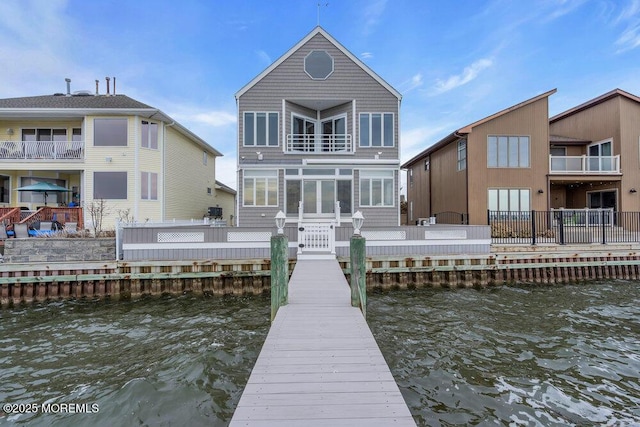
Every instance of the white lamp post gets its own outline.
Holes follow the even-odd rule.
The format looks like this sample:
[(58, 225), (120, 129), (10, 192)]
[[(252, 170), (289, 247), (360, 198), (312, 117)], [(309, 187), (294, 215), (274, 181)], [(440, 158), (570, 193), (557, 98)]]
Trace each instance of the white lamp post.
[(360, 231), (362, 226), (364, 222), (364, 218), (361, 212), (357, 210), (352, 217), (352, 223), (354, 230), (354, 235), (361, 235)]
[(284, 234), (284, 230), (283, 230), (286, 220), (286, 214), (281, 210), (276, 214), (275, 219), (276, 224), (278, 231), (277, 229), (277, 233), (278, 235), (282, 235)]

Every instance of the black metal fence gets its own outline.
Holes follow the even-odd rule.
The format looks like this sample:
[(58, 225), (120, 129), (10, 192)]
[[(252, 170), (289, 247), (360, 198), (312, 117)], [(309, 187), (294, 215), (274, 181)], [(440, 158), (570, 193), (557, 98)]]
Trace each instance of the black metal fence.
[(612, 209), (559, 209), (548, 211), (530, 211), (522, 212), (488, 211), (488, 223), (491, 228), (492, 243), (504, 244), (513, 243), (527, 243), (533, 245), (543, 243), (570, 244), (582, 244), (635, 243), (640, 241), (640, 212), (617, 212)]

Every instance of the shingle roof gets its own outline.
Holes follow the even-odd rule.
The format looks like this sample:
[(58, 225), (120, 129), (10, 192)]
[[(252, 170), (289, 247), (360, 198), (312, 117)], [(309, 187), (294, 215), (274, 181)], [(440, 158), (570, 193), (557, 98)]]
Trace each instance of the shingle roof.
[(113, 95), (99, 95), (87, 94), (67, 96), (63, 94), (0, 99), (0, 117), (48, 117), (54, 115), (58, 117), (64, 117), (81, 116), (103, 110), (109, 110), (108, 114), (136, 115), (166, 122), (184, 135), (194, 140), (201, 146), (211, 151), (214, 155), (219, 156), (224, 155), (201, 138), (158, 109), (121, 94)]
[(28, 108), (48, 108), (103, 109), (153, 109), (155, 108), (124, 95), (119, 94), (117, 95), (75, 95), (70, 96), (60, 95), (49, 95), (13, 98), (0, 99), (0, 108), (11, 108), (15, 109)]

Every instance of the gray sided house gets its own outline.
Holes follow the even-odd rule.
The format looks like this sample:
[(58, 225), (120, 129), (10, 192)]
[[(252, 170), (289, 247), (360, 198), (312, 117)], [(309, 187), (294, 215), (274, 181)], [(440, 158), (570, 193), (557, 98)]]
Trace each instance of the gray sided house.
[(238, 112), (238, 227), (273, 227), (276, 214), (282, 210), (287, 215), (287, 223), (307, 222), (322, 223), (345, 221), (349, 223), (354, 212), (361, 211), (366, 219), (367, 226), (397, 226), (400, 221), (399, 192), (399, 111), (401, 95), (319, 26), (235, 94)]

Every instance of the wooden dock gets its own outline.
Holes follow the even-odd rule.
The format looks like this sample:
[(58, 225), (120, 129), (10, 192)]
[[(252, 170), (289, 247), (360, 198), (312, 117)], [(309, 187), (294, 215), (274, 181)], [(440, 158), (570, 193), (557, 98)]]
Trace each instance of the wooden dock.
[(350, 306), (350, 288), (336, 259), (330, 260), (302, 260), (297, 263), (289, 283), (289, 303), (279, 309), (229, 426), (350, 426), (416, 426), (412, 416), (360, 310)]

